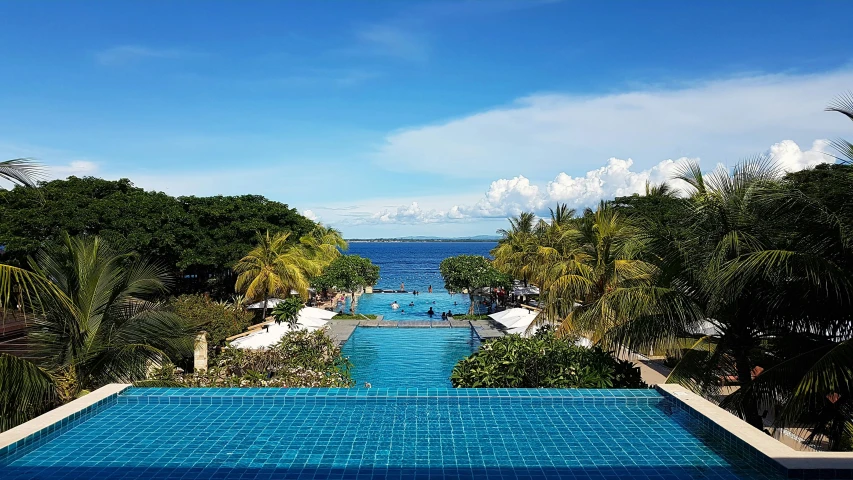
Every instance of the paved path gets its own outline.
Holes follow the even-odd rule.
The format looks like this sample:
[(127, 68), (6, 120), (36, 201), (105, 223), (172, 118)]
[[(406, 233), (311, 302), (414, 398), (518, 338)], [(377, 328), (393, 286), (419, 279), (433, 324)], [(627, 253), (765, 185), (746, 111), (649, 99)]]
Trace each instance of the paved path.
[(347, 341), (354, 331), (359, 322), (356, 320), (338, 320), (340, 321), (331, 320), (328, 324), (329, 330), (328, 334), (340, 347)]
[(473, 328), (481, 339), (485, 340), (504, 336), (503, 332), (495, 328), (491, 322), (483, 320), (470, 321), (466, 320), (432, 320), (415, 320), (391, 321), (379, 319), (371, 320), (337, 320), (331, 319), (328, 324), (330, 337), (339, 345), (343, 345), (352, 334), (357, 326), (380, 328), (464, 328), (468, 329)]

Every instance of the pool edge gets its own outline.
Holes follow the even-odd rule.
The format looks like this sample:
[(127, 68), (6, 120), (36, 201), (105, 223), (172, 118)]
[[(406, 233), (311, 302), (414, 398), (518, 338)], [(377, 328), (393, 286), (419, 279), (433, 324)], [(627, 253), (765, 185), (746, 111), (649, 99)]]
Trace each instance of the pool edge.
[(109, 384), (84, 396), (49, 411), (37, 417), (8, 430), (0, 433), (0, 459), (12, 454), (19, 449), (27, 446), (47, 436), (86, 414), (117, 399), (118, 395), (130, 387), (130, 384)]
[(678, 407), (686, 411), (692, 417), (706, 426), (723, 434), (721, 441), (734, 443), (747, 448), (744, 455), (775, 469), (791, 478), (813, 478), (846, 479), (853, 478), (853, 453), (839, 452), (815, 452), (795, 450), (750, 425), (736, 416), (680, 385), (674, 384), (659, 384), (654, 387), (665, 396), (675, 402)]

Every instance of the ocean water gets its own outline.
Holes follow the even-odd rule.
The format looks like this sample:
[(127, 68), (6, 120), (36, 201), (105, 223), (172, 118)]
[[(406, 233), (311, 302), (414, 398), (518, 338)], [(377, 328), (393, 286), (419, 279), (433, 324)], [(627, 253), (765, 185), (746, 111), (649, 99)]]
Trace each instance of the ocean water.
[[(468, 295), (459, 294), (450, 295), (444, 287), (444, 283), (439, 270), (439, 265), (445, 258), (464, 254), (490, 257), (489, 252), (496, 246), (495, 242), (424, 242), (366, 243), (351, 243), (348, 253), (368, 258), (380, 268), (380, 278), (375, 288), (399, 290), (402, 283), (408, 294), (386, 293), (365, 294), (361, 296), (356, 307), (356, 313), (383, 315), (386, 320), (429, 320), (428, 311), (431, 307), (435, 313), (433, 319), (441, 320), (441, 312), (450, 311), (457, 314), (467, 313), (469, 305)], [(395, 300), (401, 308), (392, 309), (391, 305)], [(419, 295), (412, 295), (412, 290), (419, 290)], [(432, 294), (427, 292), (432, 285)]]

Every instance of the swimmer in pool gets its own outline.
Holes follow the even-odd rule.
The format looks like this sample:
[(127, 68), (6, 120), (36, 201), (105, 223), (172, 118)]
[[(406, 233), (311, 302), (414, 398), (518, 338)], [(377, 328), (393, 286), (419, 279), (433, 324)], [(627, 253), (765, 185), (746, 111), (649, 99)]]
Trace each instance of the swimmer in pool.
[(397, 302), (395, 301), (390, 305), (391, 307), (391, 308), (396, 310), (399, 306)]

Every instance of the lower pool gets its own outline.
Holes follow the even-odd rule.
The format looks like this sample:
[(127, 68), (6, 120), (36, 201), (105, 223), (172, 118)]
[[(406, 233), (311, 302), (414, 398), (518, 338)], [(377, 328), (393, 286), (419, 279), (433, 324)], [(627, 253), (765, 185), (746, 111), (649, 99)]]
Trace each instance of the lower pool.
[(720, 445), (692, 419), (655, 390), (326, 389), (181, 389), (131, 388), (91, 414), (0, 459), (0, 478), (5, 480), (100, 479), (148, 480), (173, 479), (278, 479), (307, 480), (342, 479), (409, 479), (498, 480), (581, 479), (585, 480), (770, 479), (780, 478), (760, 469)]
[(349, 358), (353, 366), (351, 372), (357, 386), (361, 387), (367, 382), (373, 387), (451, 387), (449, 377), (454, 366), (458, 361), (474, 352), (479, 346), (479, 339), (470, 328), (410, 328), (364, 327), (358, 326), (342, 348), (343, 355)]
[[(459, 294), (451, 295), (445, 292), (428, 293), (424, 292), (417, 295), (410, 293), (403, 294), (387, 293), (377, 293), (360, 295), (355, 309), (357, 313), (382, 315), (384, 319), (389, 320), (441, 320), (441, 313), (449, 311), (457, 316), (468, 313), (470, 303), (468, 295)], [(486, 308), (478, 304), (475, 313), (486, 313)], [(434, 314), (431, 318), (427, 312), (432, 308)], [(395, 301), (399, 305), (396, 309), (391, 306)]]

